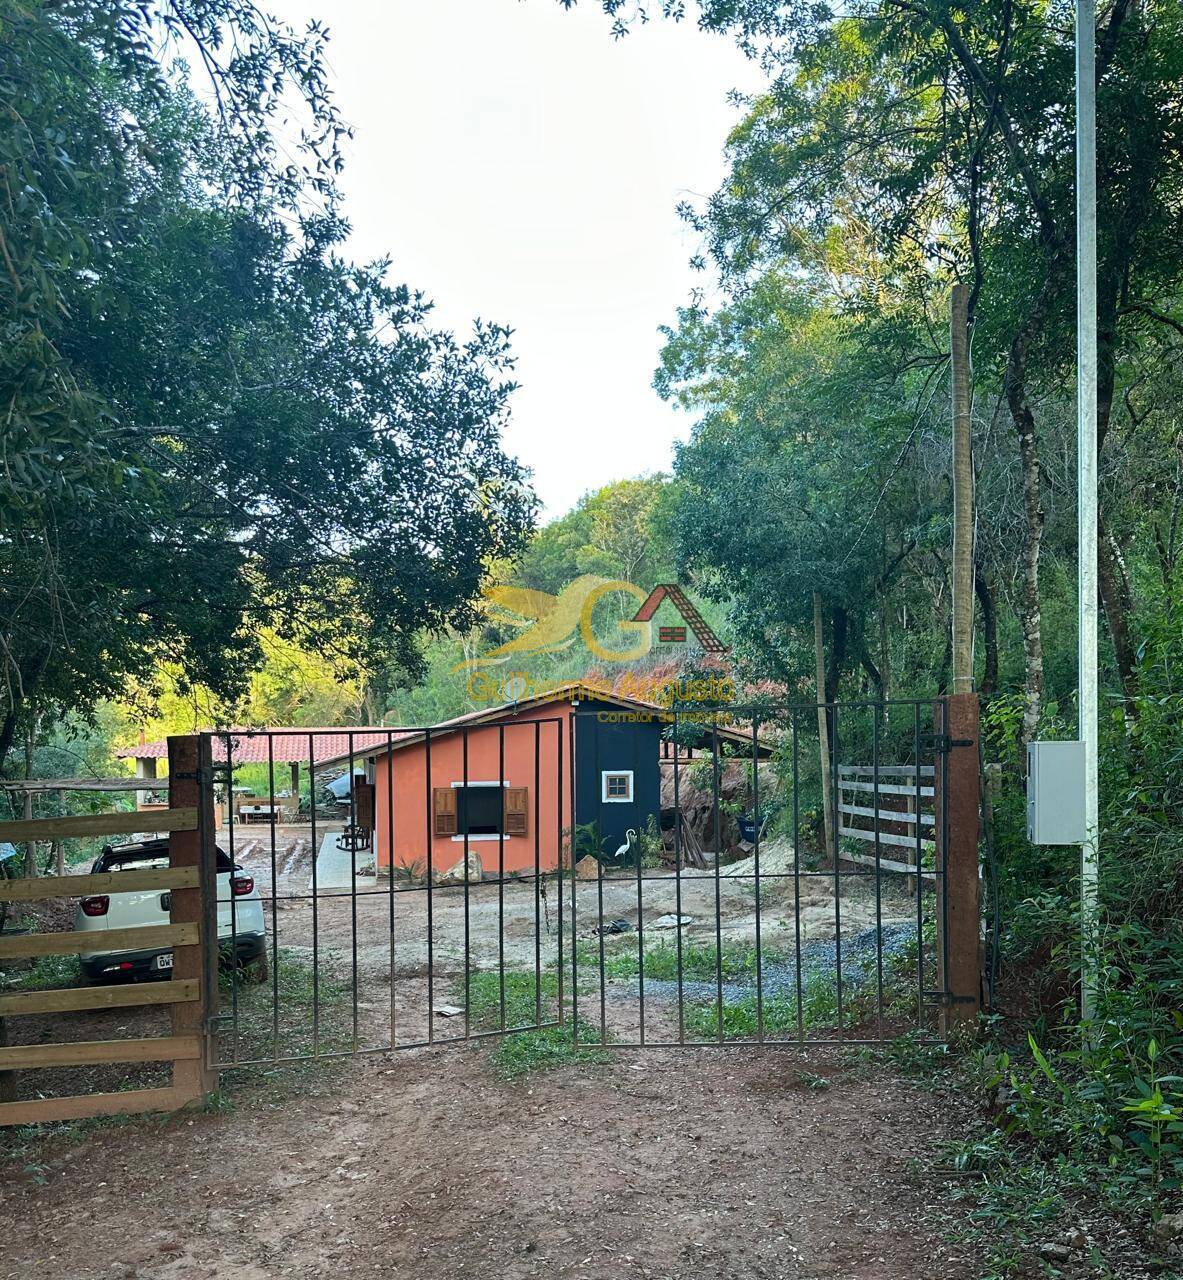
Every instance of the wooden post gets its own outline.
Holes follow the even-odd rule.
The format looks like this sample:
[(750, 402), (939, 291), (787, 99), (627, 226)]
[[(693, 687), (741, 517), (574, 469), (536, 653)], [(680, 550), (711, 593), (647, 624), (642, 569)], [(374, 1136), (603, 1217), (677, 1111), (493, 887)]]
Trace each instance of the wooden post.
[(207, 838), (212, 845), (214, 829), (212, 771), (212, 756), (208, 737), (168, 737), (169, 808), (198, 808), (198, 830), (170, 832), (170, 867), (198, 867), (199, 887), (171, 891), (171, 923), (196, 923), (200, 932), (198, 945), (174, 947), (173, 981), (197, 980), (200, 999), (171, 1006), (173, 1036), (198, 1034), (203, 1040), (203, 1055), (195, 1060), (176, 1060), (173, 1069), (173, 1084), (180, 1104), (204, 1101), (217, 1086), (217, 1072), (207, 1068), (208, 1046), (204, 1043), (208, 1018), (213, 1014), (205, 972), (207, 964), (217, 964), (216, 909), (214, 933), (211, 937), (203, 899), (209, 883), (216, 884), (216, 877), (203, 868), (203, 844)]
[(938, 706), (936, 732), (947, 736), (951, 743), (944, 771), (938, 757), (935, 778), (937, 868), (942, 871), (946, 905), (944, 913), (938, 906), (937, 919), (949, 1002), (942, 1011), (942, 1030), (947, 1034), (959, 1029), (973, 1029), (981, 1006), (979, 837), (980, 833), (979, 725), (980, 709), (976, 693), (951, 695), (945, 702), (943, 716)]

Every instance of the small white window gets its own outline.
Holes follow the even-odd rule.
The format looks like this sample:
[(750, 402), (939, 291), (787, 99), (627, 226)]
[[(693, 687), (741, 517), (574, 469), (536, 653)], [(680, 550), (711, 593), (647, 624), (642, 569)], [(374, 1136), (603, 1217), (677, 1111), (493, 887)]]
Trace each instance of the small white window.
[(602, 802), (607, 803), (633, 803), (633, 771), (603, 771), (602, 776)]

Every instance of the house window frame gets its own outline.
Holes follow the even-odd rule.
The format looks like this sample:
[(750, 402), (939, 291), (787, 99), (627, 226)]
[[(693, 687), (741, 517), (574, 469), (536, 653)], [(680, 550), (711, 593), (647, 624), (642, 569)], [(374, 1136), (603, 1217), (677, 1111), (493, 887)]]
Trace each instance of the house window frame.
[[(630, 804), (634, 803), (635, 787), (634, 770), (611, 769), (601, 771), (601, 802), (608, 804)], [(609, 779), (623, 778), (627, 779), (627, 794), (623, 796), (609, 794)]]
[[(502, 841), (508, 841), (518, 838), (505, 833), (504, 829), (497, 833), (459, 833), (448, 838), (452, 843)], [(467, 782), (461, 780), (451, 782), (450, 787), (455, 790), (462, 790), (468, 788), (500, 788), (508, 790), (512, 785), (511, 780), (471, 780)], [(501, 822), (504, 828), (504, 814)]]

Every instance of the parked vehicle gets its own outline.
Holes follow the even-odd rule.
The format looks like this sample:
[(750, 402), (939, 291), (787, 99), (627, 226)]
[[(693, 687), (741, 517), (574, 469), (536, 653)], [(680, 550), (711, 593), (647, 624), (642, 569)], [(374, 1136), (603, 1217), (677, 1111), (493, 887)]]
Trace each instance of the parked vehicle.
[[(217, 851), (217, 926), (222, 961), (250, 967), (257, 981), (267, 977), (266, 933), (262, 901), (254, 880), (219, 847)], [(169, 891), (145, 890), (93, 895), (80, 900), (76, 913), (74, 929), (87, 932), (165, 925), (170, 921), (171, 897)], [(93, 981), (168, 975), (173, 966), (172, 950), (157, 948), (108, 950), (79, 957), (84, 976)], [(91, 867), (93, 873), (112, 873), (168, 867), (169, 859), (167, 838), (120, 846), (106, 846)]]

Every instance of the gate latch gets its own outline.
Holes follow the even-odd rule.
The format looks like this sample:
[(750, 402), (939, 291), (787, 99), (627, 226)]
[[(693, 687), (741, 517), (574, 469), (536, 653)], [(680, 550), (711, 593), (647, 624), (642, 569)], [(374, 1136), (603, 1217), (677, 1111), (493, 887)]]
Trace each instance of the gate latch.
[(948, 991), (934, 991), (923, 992), (927, 1004), (943, 1008), (947, 1008), (957, 1004), (972, 1004), (976, 1002), (975, 997), (966, 995), (957, 995)]
[(953, 748), (969, 747), (974, 745), (973, 740), (967, 739), (955, 739), (946, 734), (933, 734), (927, 736), (925, 740), (935, 754), (948, 754)]

